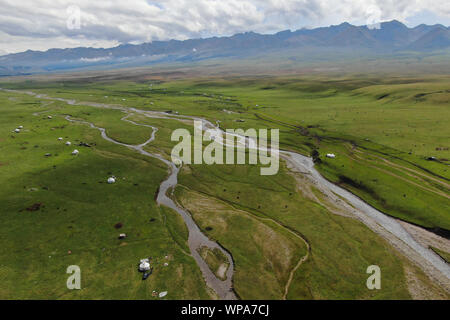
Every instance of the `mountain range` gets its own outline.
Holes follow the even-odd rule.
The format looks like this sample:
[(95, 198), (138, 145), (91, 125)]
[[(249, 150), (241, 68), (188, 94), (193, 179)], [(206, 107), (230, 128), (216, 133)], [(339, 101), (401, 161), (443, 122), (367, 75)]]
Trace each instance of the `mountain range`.
[(217, 37), (183, 40), (156, 41), (134, 45), (130, 44), (124, 44), (111, 48), (98, 48), (82, 47), (66, 49), (50, 49), (44, 52), (28, 50), (24, 52), (0, 56), (0, 76), (29, 74), (65, 70), (74, 70), (82, 68), (133, 66), (141, 66), (167, 62), (189, 62), (205, 60), (216, 58), (228, 58), (251, 57), (252, 55), (275, 54), (288, 50), (296, 52), (308, 51), (310, 53), (326, 52), (331, 55), (336, 50), (349, 53), (357, 52), (363, 55), (394, 54), (401, 52), (416, 52), (421, 53), (433, 51), (450, 50), (450, 28), (442, 25), (429, 25), (421, 24), (411, 29), (398, 21), (394, 20), (371, 26), (357, 26), (347, 23), (326, 27), (311, 29), (302, 29), (295, 31), (286, 30), (273, 34), (261, 34), (253, 32), (240, 33), (229, 37)]

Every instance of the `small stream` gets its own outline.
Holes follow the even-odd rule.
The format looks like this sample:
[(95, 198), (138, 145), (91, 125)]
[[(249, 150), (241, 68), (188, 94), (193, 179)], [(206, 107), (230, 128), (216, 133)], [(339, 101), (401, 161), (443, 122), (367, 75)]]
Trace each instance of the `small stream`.
[[(126, 118), (132, 114), (128, 114), (120, 120), (131, 122), (132, 124), (152, 128), (152, 133), (150, 138), (142, 144), (138, 145), (131, 145), (122, 143), (108, 137), (104, 128), (98, 127), (91, 123), (86, 121), (72, 119), (69, 115), (64, 118), (71, 122), (76, 122), (86, 124), (95, 129), (100, 130), (102, 138), (112, 143), (127, 147), (136, 151), (143, 155), (155, 158), (165, 163), (169, 169), (169, 177), (161, 183), (156, 200), (158, 204), (171, 208), (181, 215), (189, 231), (188, 244), (191, 254), (199, 267), (208, 286), (213, 289), (220, 298), (226, 300), (234, 300), (236, 297), (232, 289), (232, 280), (234, 269), (234, 265), (233, 260), (230, 254), (215, 242), (211, 240), (205, 235), (201, 231), (192, 218), (190, 214), (180, 207), (168, 196), (169, 192), (173, 191), (177, 184), (177, 179), (179, 168), (172, 162), (167, 160), (159, 155), (150, 153), (144, 150), (145, 146), (154, 141), (157, 128), (149, 125), (139, 124)], [(227, 270), (226, 276), (226, 280), (222, 280), (215, 276), (206, 263), (201, 257), (197, 250), (202, 247), (207, 247), (210, 249), (218, 249), (227, 257), (230, 264)]]

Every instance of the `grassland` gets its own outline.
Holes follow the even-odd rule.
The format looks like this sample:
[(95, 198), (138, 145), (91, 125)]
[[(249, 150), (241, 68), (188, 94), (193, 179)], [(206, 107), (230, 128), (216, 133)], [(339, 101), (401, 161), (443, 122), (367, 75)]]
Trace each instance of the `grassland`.
[[(287, 299), (388, 299), (394, 297), (398, 299), (410, 298), (403, 269), (404, 263), (386, 243), (359, 222), (332, 214), (322, 206), (305, 198), (303, 194), (298, 190), (294, 179), (285, 171), (278, 174), (275, 179), (261, 177), (255, 167), (237, 166), (233, 168), (225, 166), (218, 170), (211, 167), (192, 167), (181, 175), (176, 195), (183, 205), (188, 208), (199, 225), (211, 237), (229, 249), (235, 260), (235, 289), (240, 296), (257, 300), (270, 294), (271, 298), (282, 299), (285, 293), (285, 286), (290, 273), (300, 259), (306, 256), (305, 240), (311, 250), (308, 257), (293, 274), (293, 280), (287, 291)], [(382, 292), (371, 292), (364, 286), (365, 268), (376, 261), (386, 273), (386, 285)], [(298, 245), (298, 253), (289, 243), (289, 239)], [(276, 274), (274, 279), (267, 274)], [(259, 187), (248, 187), (255, 184)]]
[[(319, 151), (322, 162), (316, 166), (326, 178), (347, 188), (383, 212), (421, 226), (444, 232), (450, 230), (449, 171), (450, 148), (448, 144), (450, 115), (448, 110), (450, 78), (443, 76), (378, 77), (346, 76), (331, 77), (316, 76), (239, 78), (184, 80), (171, 81), (151, 80), (136, 82), (126, 82), (122, 81), (97, 83), (72, 81), (49, 83), (32, 81), (2, 84), (3, 87), (16, 87), (33, 90), (71, 99), (95, 101), (101, 103), (115, 103), (144, 109), (177, 111), (181, 113), (206, 117), (214, 121), (220, 119), (222, 128), (253, 127), (272, 127), (281, 129), (281, 147), (308, 155), (314, 150)], [(337, 153), (337, 159), (332, 161), (325, 159), (324, 154), (330, 152)], [(434, 157), (435, 161), (428, 161), (428, 157)], [(246, 121), (237, 123), (237, 118)]]
[[(1, 220), (0, 279), (3, 283), (0, 298), (153, 298), (152, 291), (169, 291), (167, 298), (194, 299), (211, 297), (194, 260), (188, 254), (187, 231), (182, 219), (173, 211), (156, 205), (154, 197), (160, 183), (168, 173), (162, 163), (103, 140), (95, 129), (63, 120), (65, 115), (88, 121), (105, 128), (109, 136), (124, 143), (137, 144), (148, 140), (150, 129), (122, 121), (123, 111), (71, 105), (65, 103), (0, 91), (0, 178)], [(444, 233), (450, 229), (448, 122), (450, 117), (448, 109), (450, 78), (443, 76), (396, 78), (350, 76), (330, 78), (297, 76), (163, 81), (157, 78), (140, 81), (33, 81), (1, 83), (0, 87), (34, 91), (56, 97), (194, 115), (220, 122), (222, 128), (280, 128), (281, 148), (309, 155), (315, 150), (320, 154), (317, 168), (326, 178), (340, 184), (386, 214)], [(331, 213), (329, 209), (301, 192), (296, 181), (283, 164), (277, 176), (261, 177), (257, 166), (187, 166), (183, 168), (175, 194), (177, 201), (189, 210), (200, 228), (229, 251), (235, 260), (234, 289), (243, 299), (408, 299), (414, 296), (408, 283), (411, 275), (420, 281), (425, 289), (439, 297), (447, 296), (388, 244), (360, 222)], [(170, 141), (171, 130), (182, 127), (192, 130), (188, 124), (166, 119), (150, 119), (134, 114), (128, 119), (158, 127), (157, 139), (145, 149), (169, 157), (174, 142)], [(365, 285), (366, 266), (377, 263), (383, 270), (383, 291), (368, 291)], [(83, 290), (67, 291), (65, 268), (71, 264), (80, 265), (83, 276)], [(136, 270), (139, 259), (152, 255), (155, 268), (149, 279), (142, 281)], [(208, 253), (206, 259), (214, 272), (222, 262), (222, 257)], [(111, 175), (118, 177), (119, 184), (107, 185), (106, 179)], [(43, 203), (38, 211), (25, 210), (36, 203)], [(25, 127), (19, 135), (10, 132), (20, 125)], [(65, 146), (57, 137), (72, 141), (72, 147)], [(78, 157), (69, 155), (74, 148), (81, 150)], [(332, 152), (338, 156), (329, 160), (323, 155)], [(127, 239), (117, 240), (118, 233), (127, 233)], [(81, 142), (87, 142), (91, 147), (74, 146)], [(113, 228), (119, 221), (124, 225), (121, 229)]]
[[(186, 252), (187, 231), (183, 221), (176, 213), (164, 208), (157, 207), (153, 199), (159, 183), (166, 177), (166, 168), (157, 161), (142, 157), (125, 148), (112, 145), (101, 139), (97, 131), (82, 125), (72, 125), (57, 114), (61, 112), (72, 112), (66, 105), (55, 103), (43, 106), (38, 100), (18, 95), (0, 93), (2, 116), (0, 120), (1, 141), (0, 174), (2, 183), (1, 194), (1, 219), (0, 278), (3, 284), (0, 290), (0, 298), (41, 299), (121, 299), (125, 298), (156, 299), (152, 294), (153, 290), (169, 292), (167, 299), (209, 298), (203, 279), (194, 261)], [(82, 289), (70, 291), (66, 287), (66, 267), (74, 264), (81, 267)], [(136, 270), (139, 259), (151, 256), (155, 267), (152, 276), (145, 281), (140, 280), (141, 276)], [(106, 178), (114, 174), (120, 182), (113, 185), (106, 184)], [(12, 129), (20, 125), (25, 126), (20, 134), (11, 134)], [(133, 129), (124, 124), (122, 135), (128, 139), (133, 139), (124, 132)], [(39, 211), (29, 211), (33, 204), (41, 204)], [(75, 147), (80, 150), (79, 156), (74, 157), (70, 154)], [(81, 141), (89, 143), (92, 148), (76, 146)], [(123, 240), (118, 239), (119, 233), (127, 233), (127, 238)], [(64, 146), (67, 139), (72, 142), (72, 147)], [(89, 108), (91, 116), (95, 117), (95, 109)], [(119, 229), (114, 228), (118, 222), (124, 225)], [(148, 137), (149, 132), (142, 132), (142, 136)], [(58, 141), (57, 137), (65, 137), (63, 142)], [(46, 118), (51, 114), (53, 119)], [(162, 265), (167, 261), (169, 266)]]
[(219, 279), (226, 280), (227, 278), (226, 273), (230, 265), (227, 258), (220, 250), (216, 248), (212, 249), (212, 250), (206, 247), (201, 247), (198, 251), (209, 267)]

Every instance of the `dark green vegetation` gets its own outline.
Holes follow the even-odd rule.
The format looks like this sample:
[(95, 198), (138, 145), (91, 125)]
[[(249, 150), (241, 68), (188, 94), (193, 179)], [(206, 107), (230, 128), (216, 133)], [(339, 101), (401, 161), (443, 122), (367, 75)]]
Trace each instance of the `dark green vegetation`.
[[(1, 220), (0, 279), (3, 283), (0, 298), (150, 298), (153, 290), (170, 292), (167, 298), (209, 298), (204, 282), (187, 246), (187, 231), (182, 220), (176, 213), (156, 205), (154, 195), (168, 171), (162, 163), (103, 140), (97, 130), (63, 120), (67, 114), (105, 128), (109, 136), (121, 142), (138, 144), (148, 140), (151, 130), (119, 120), (125, 115), (120, 111), (64, 104), (13, 93), (0, 92), (0, 178)], [(427, 227), (450, 230), (449, 177), (449, 77), (331, 77), (265, 77), (166, 81), (162, 78), (131, 81), (66, 80), (57, 82), (33, 81), (2, 83), (0, 87), (29, 90), (57, 97), (200, 116), (219, 123), (224, 128), (280, 128), (281, 148), (316, 156), (316, 166), (325, 177), (348, 189), (387, 214)], [(404, 270), (413, 268), (384, 241), (360, 222), (330, 213), (327, 207), (298, 191), (298, 184), (282, 163), (278, 176), (261, 177), (256, 166), (189, 166), (183, 168), (175, 194), (177, 200), (190, 211), (201, 229), (230, 252), (235, 260), (234, 287), (240, 298), (305, 299), (387, 299), (412, 297)], [(150, 119), (134, 114), (129, 119), (158, 127), (157, 139), (145, 149), (168, 156), (174, 143), (169, 140), (172, 130), (191, 126), (174, 120)], [(383, 291), (368, 291), (365, 285), (367, 265), (378, 264), (383, 269)], [(71, 264), (81, 265), (83, 291), (67, 291), (65, 268)], [(136, 270), (139, 259), (153, 256), (154, 272), (144, 283)], [(216, 273), (222, 257), (208, 253), (209, 264)], [(440, 292), (416, 269), (416, 274), (431, 291)], [(105, 181), (111, 174), (119, 178), (117, 184), (109, 185)], [(56, 140), (58, 136), (73, 142), (71, 148)], [(20, 125), (25, 127), (19, 135), (10, 132)], [(76, 148), (80, 150), (80, 156), (72, 157), (69, 153)], [(325, 153), (336, 153), (336, 159), (326, 159)], [(117, 240), (118, 233), (127, 233), (127, 239)], [(40, 210), (25, 210), (40, 203)], [(76, 146), (82, 140), (92, 147)], [(119, 222), (124, 225), (119, 230), (113, 227)]]
[(436, 248), (432, 247), (430, 248), (434, 251), (440, 256), (448, 263), (450, 263), (450, 254), (449, 252), (445, 252)]

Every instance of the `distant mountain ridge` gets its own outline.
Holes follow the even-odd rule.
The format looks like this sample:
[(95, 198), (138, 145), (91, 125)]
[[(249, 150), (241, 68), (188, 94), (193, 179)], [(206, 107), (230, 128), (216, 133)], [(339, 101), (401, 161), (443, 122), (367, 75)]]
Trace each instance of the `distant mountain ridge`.
[(364, 26), (355, 26), (348, 23), (313, 29), (302, 29), (295, 31), (286, 30), (273, 34), (260, 34), (253, 32), (240, 33), (229, 37), (215, 37), (200, 39), (157, 41), (135, 45), (125, 44), (110, 48), (90, 48), (82, 47), (66, 49), (50, 49), (44, 52), (28, 50), (20, 53), (6, 55), (0, 57), (0, 75), (11, 75), (35, 73), (40, 72), (75, 69), (105, 65), (113, 67), (122, 65), (139, 66), (165, 62), (197, 61), (221, 57), (237, 58), (265, 52), (275, 52), (290, 49), (296, 49), (300, 51), (307, 48), (312, 52), (323, 52), (332, 48), (336, 48), (353, 51), (357, 50), (373, 54), (382, 54), (406, 51), (424, 52), (438, 50), (450, 50), (450, 28), (442, 25), (426, 25), (422, 24), (413, 28), (409, 28), (400, 22), (395, 20), (388, 22), (384, 22), (372, 27)]

